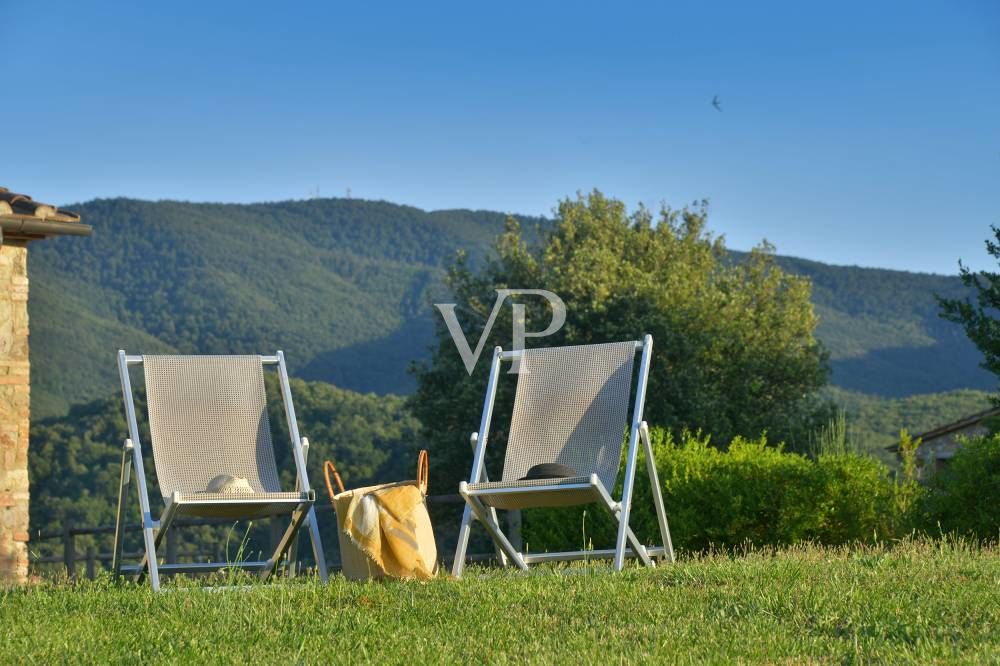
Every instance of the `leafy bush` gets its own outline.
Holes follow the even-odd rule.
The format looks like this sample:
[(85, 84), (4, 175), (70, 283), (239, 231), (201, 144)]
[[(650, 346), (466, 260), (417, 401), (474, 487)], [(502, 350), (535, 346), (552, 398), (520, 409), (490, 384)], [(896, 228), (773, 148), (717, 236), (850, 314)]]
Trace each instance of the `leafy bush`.
[(897, 486), (889, 477), (888, 469), (876, 459), (862, 454), (845, 454), (819, 457), (815, 462), (821, 481), (819, 496), (812, 499), (823, 512), (823, 519), (817, 531), (810, 537), (825, 544), (841, 544), (858, 541), (872, 541), (897, 535), (894, 510)]
[[(808, 539), (832, 545), (884, 537), (892, 533), (895, 486), (886, 467), (873, 458), (849, 453), (820, 456), (814, 459), (767, 445), (765, 436), (753, 441), (737, 437), (724, 452), (710, 445), (706, 436), (686, 432), (679, 446), (667, 431), (653, 429), (651, 437), (675, 547), (698, 551), (712, 547), (734, 547), (749, 542), (757, 546), (787, 544)], [(523, 536), (531, 551), (574, 549), (585, 546), (605, 547), (615, 541), (614, 523), (606, 511), (595, 505), (574, 509), (540, 509), (525, 512)], [(639, 458), (630, 524), (643, 543), (660, 542), (643, 455)]]
[(1000, 528), (1000, 435), (967, 439), (943, 470), (931, 475), (926, 492), (918, 500), (916, 510), (918, 525), (931, 533), (946, 532), (982, 539), (997, 539)]
[(898, 449), (901, 465), (896, 476), (896, 498), (895, 507), (897, 522), (901, 528), (912, 525), (914, 518), (914, 508), (921, 495), (925, 492), (925, 487), (919, 483), (921, 470), (918, 465), (918, 458), (917, 454), (919, 447), (922, 442), (921, 438), (913, 439), (905, 428), (900, 430), (898, 445)]

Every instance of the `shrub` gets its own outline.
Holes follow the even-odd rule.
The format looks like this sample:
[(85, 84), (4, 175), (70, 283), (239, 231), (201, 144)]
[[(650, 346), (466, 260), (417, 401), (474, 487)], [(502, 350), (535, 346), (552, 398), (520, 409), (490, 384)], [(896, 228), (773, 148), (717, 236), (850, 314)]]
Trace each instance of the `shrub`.
[(927, 490), (919, 482), (921, 476), (918, 464), (917, 452), (922, 442), (921, 438), (913, 439), (905, 428), (900, 430), (898, 447), (901, 465), (896, 475), (896, 500), (894, 504), (895, 518), (898, 533), (914, 525), (915, 520), (915, 508), (921, 496)]
[[(821, 455), (815, 459), (767, 445), (765, 436), (753, 441), (737, 437), (724, 452), (709, 445), (708, 437), (686, 432), (678, 446), (667, 431), (655, 429), (651, 433), (660, 483), (663, 488), (668, 518), (675, 547), (693, 550), (739, 546), (749, 541), (756, 546), (781, 545), (809, 539), (831, 545), (886, 536), (890, 531), (895, 488), (884, 465), (871, 457), (848, 453)], [(615, 541), (614, 523), (606, 511), (594, 504), (585, 508), (532, 510), (525, 512), (523, 536), (531, 551), (574, 549), (582, 546), (606, 547)], [(660, 542), (643, 456), (640, 452), (630, 524), (643, 543)]]
[(967, 439), (944, 469), (932, 475), (928, 481), (927, 491), (916, 501), (917, 524), (932, 533), (945, 532), (986, 540), (996, 540), (1000, 529), (1000, 435)]
[(873, 457), (862, 454), (840, 454), (820, 457), (815, 461), (821, 480), (820, 492), (815, 500), (822, 509), (823, 517), (819, 530), (811, 537), (825, 544), (837, 545), (858, 541), (871, 541), (896, 536), (895, 506), (897, 486), (890, 478), (886, 466)]

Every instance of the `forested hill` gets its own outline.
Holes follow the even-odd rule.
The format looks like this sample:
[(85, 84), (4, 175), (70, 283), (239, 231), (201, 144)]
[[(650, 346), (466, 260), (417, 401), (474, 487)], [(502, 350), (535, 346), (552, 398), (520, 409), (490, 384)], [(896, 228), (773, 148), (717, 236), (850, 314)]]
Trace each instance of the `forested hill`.
[[(243, 353), (285, 349), (293, 374), (360, 391), (406, 393), (413, 387), (406, 370), (410, 361), (423, 356), (430, 341), (433, 294), (440, 294), (444, 269), (460, 249), (468, 252), (473, 262), (481, 261), (503, 226), (505, 214), (482, 211), (426, 211), (384, 202), (330, 199), (245, 205), (200, 204), (112, 199), (74, 205), (96, 232), (88, 239), (54, 239), (33, 245), (30, 258), (33, 408), (38, 417), (63, 414), (71, 404), (105, 397), (116, 389), (115, 351), (122, 347), (134, 352)], [(819, 336), (832, 351), (835, 385), (865, 393), (899, 396), (961, 388), (993, 389), (994, 381), (976, 366), (980, 358), (958, 327), (938, 319), (933, 294), (952, 295), (962, 292), (958, 278), (828, 265), (781, 257), (784, 267), (813, 278), (815, 302), (822, 318)], [(531, 227), (545, 220), (521, 217), (522, 225)]]
[(834, 385), (855, 391), (887, 397), (899, 397), (969, 388), (995, 391), (997, 379), (979, 367), (982, 356), (966, 337), (961, 327), (940, 318), (935, 294), (951, 298), (962, 297), (968, 293), (958, 277), (870, 268), (836, 266), (790, 257), (779, 257), (779, 262), (786, 270), (810, 277), (812, 283), (813, 299), (820, 317), (818, 336), (831, 352)]
[[(406, 392), (413, 388), (406, 366), (430, 344), (430, 296), (459, 250), (467, 250), (473, 262), (480, 259), (504, 226), (505, 214), (475, 211), (425, 211), (389, 203), (333, 199), (246, 205), (196, 204), (115, 199), (99, 200), (75, 206), (96, 231), (80, 244), (58, 239), (33, 246), (30, 259), (33, 380), (33, 408), (38, 416), (61, 414), (70, 404), (106, 396), (115, 386), (114, 352), (120, 347), (136, 352), (255, 353), (284, 349), (293, 373), (306, 379), (322, 379), (357, 391)], [(520, 218), (523, 225), (533, 226), (542, 220)]]

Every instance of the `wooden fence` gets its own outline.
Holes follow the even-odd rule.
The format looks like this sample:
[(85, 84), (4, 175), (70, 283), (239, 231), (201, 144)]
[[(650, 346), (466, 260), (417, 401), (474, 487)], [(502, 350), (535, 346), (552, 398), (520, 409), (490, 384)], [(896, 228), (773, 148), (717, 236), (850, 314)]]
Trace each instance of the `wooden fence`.
[[(68, 521), (61, 530), (39, 531), (31, 535), (31, 543), (62, 539), (62, 555), (40, 556), (30, 555), (30, 565), (62, 565), (70, 579), (77, 579), (79, 564), (83, 563), (83, 574), (92, 581), (97, 575), (102, 563), (111, 563), (114, 555), (110, 552), (100, 552), (92, 544), (82, 553), (76, 549), (76, 536), (114, 535), (115, 525), (89, 526), (77, 526)], [(166, 533), (166, 547), (162, 554), (163, 560), (168, 563), (177, 563), (179, 542), (177, 532), (173, 527)], [(516, 549), (521, 549), (520, 524), (520, 511), (509, 511), (507, 515), (508, 536)], [(175, 527), (209, 526), (231, 525), (233, 521), (224, 519), (179, 519), (174, 522)], [(460, 505), (465, 501), (457, 494), (430, 495), (426, 498), (429, 506)], [(285, 528), (280, 521), (271, 519), (270, 536), (272, 546), (276, 545)], [(496, 560), (496, 552), (469, 554), (468, 561), (487, 563)], [(317, 513), (332, 513), (332, 508), (328, 503), (316, 501), (315, 509)], [(142, 558), (144, 551), (126, 552), (121, 555), (125, 560)], [(126, 523), (125, 532), (138, 531), (142, 527), (140, 523)], [(340, 562), (330, 562), (327, 567), (331, 572), (340, 571)], [(198, 559), (207, 558), (207, 554), (202, 553), (188, 554), (184, 556)], [(454, 557), (440, 558), (446, 566), (450, 567)], [(293, 561), (297, 557), (294, 545), (289, 556)]]

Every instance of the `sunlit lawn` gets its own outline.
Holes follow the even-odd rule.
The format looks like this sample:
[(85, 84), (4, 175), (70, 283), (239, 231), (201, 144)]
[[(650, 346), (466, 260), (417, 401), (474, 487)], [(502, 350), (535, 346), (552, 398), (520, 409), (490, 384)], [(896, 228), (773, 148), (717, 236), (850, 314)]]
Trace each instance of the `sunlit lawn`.
[(1000, 662), (1000, 550), (959, 543), (910, 542), (877, 548), (831, 549), (807, 546), (781, 551), (688, 558), (652, 571), (633, 568), (614, 575), (606, 564), (536, 569), (526, 575), (510, 571), (472, 569), (462, 581), (441, 578), (430, 583), (350, 583), (337, 576), (326, 586), (304, 579), (219, 592), (183, 589), (168, 581), (168, 592), (155, 595), (146, 588), (102, 582), (73, 584), (52, 582), (0, 592), (0, 662), (136, 662), (140, 660), (246, 663), (505, 663), (542, 662), (583, 663), (826, 662)]

